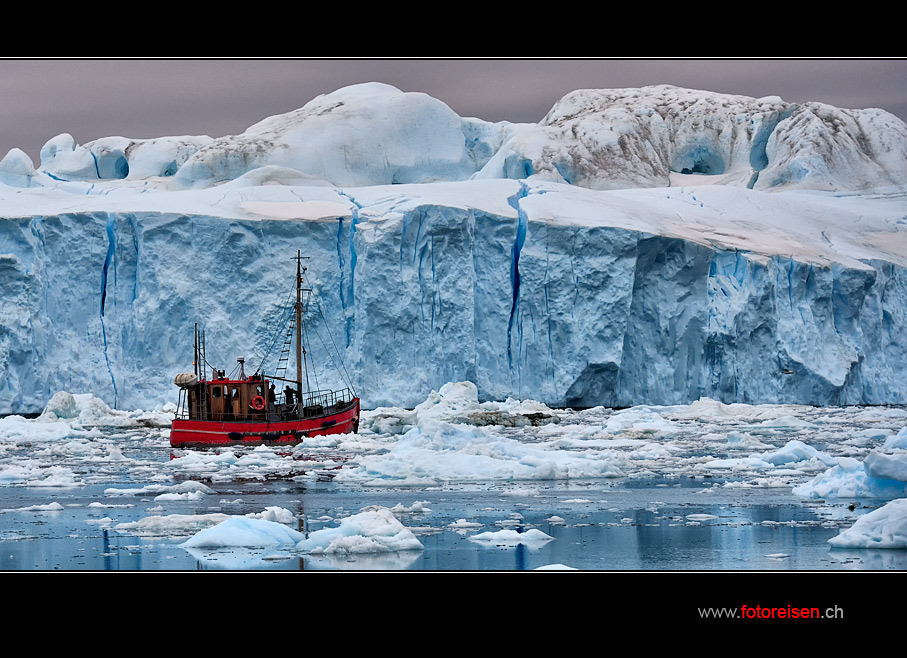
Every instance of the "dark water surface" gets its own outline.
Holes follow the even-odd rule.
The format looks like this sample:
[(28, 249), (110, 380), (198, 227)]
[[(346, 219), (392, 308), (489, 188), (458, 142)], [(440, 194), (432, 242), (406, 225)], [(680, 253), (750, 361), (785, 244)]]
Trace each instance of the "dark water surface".
[[(0, 569), (7, 571), (372, 570), (518, 571), (558, 565), (575, 569), (600, 571), (907, 570), (907, 550), (832, 550), (826, 542), (856, 518), (847, 501), (825, 504), (805, 504), (782, 488), (742, 488), (714, 487), (700, 479), (674, 480), (590, 481), (564, 483), (468, 485), (446, 488), (345, 488), (335, 483), (283, 481), (209, 484), (216, 491), (199, 501), (154, 501), (151, 496), (105, 496), (105, 490), (118, 485), (108, 482), (69, 488), (0, 487)], [(285, 549), (198, 551), (179, 546), (193, 531), (179, 537), (145, 537), (118, 531), (112, 526), (156, 515), (223, 513), (234, 515), (257, 513), (272, 505), (287, 509), (298, 517), (298, 530), (309, 532), (336, 525), (338, 520), (371, 505), (411, 507), (419, 501), (430, 511), (396, 514), (417, 535), (425, 550), (335, 557), (301, 555)], [(512, 529), (521, 532), (534, 528), (554, 538), (544, 543), (498, 545), (470, 540), (476, 533)], [(465, 531), (450, 529), (460, 518), (482, 526)], [(22, 509), (55, 502), (63, 506), (58, 512)]]

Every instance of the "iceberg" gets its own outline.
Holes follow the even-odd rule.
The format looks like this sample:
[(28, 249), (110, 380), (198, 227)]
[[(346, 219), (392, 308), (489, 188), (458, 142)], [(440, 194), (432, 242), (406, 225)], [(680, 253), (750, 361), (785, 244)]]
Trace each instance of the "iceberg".
[(848, 457), (837, 458), (836, 463), (809, 481), (794, 487), (792, 492), (800, 497), (817, 499), (833, 497), (842, 498), (890, 498), (907, 496), (907, 451), (899, 450), (889, 453), (873, 449), (861, 460)]
[(881, 507), (858, 518), (852, 527), (845, 530), (828, 541), (834, 548), (907, 549), (907, 498), (900, 498), (892, 501)]
[(279, 522), (259, 518), (237, 517), (229, 517), (212, 527), (201, 530), (181, 545), (188, 548), (207, 549), (215, 549), (231, 547), (260, 547), (293, 546), (304, 538), (303, 533), (294, 530)]
[(422, 550), (424, 547), (411, 530), (407, 528), (396, 518), (391, 510), (383, 507), (376, 507), (365, 509), (354, 515), (341, 519), (337, 527), (312, 531), (307, 538), (302, 538), (295, 544), (295, 550), (309, 554), (343, 554), (378, 553)]
[[(472, 382), (479, 400), (531, 399), (554, 408), (684, 404), (707, 398), (723, 404), (903, 404), (906, 399), (907, 330), (907, 125), (881, 110), (845, 110), (815, 103), (796, 104), (661, 86), (630, 90), (582, 90), (566, 95), (539, 124), (492, 123), (460, 117), (437, 99), (372, 82), (320, 96), (296, 111), (265, 119), (239, 135), (163, 137), (146, 141), (114, 136), (78, 146), (68, 134), (49, 139), (37, 167), (15, 149), (0, 164), (0, 370), (0, 414), (34, 414), (58, 391), (88, 392), (112, 408), (155, 409), (175, 399), (172, 376), (191, 366), (194, 323), (206, 331), (209, 361), (223, 368), (241, 354), (257, 365), (269, 343), (265, 328), (285, 296), (275, 264), (300, 248), (310, 258), (309, 274), (329, 330), (365, 407), (414, 407), (448, 382)], [(315, 371), (323, 387), (338, 387), (329, 370)]]

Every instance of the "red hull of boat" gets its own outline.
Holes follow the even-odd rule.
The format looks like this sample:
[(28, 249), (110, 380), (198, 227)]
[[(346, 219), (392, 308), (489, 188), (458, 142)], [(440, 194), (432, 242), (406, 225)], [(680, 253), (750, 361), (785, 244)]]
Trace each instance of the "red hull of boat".
[(290, 445), (300, 443), (307, 437), (357, 432), (360, 409), (359, 400), (355, 399), (353, 404), (343, 411), (330, 415), (286, 421), (268, 422), (255, 422), (241, 421), (227, 422), (177, 419), (173, 421), (170, 436), (170, 445), (175, 448), (199, 448), (238, 445)]

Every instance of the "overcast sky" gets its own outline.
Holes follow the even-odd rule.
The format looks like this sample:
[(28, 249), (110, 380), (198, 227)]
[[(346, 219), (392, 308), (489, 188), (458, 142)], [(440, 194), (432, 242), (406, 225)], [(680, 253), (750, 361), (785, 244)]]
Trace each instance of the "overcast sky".
[(201, 134), (217, 137), (241, 132), (263, 118), (297, 109), (314, 97), (357, 82), (382, 81), (406, 91), (421, 91), (441, 100), (462, 116), (472, 116), (491, 121), (538, 122), (558, 99), (574, 89), (632, 87), (661, 83), (755, 97), (774, 95), (793, 102), (819, 101), (844, 108), (881, 107), (907, 121), (907, 59), (831, 60), (619, 60), (611, 59), (577, 60), (519, 59), (515, 60), (377, 59), (335, 60), (312, 59), (170, 60), (6, 60), (0, 60), (0, 157), (14, 147), (22, 148), (39, 166), (39, 151), (45, 142), (60, 133), (69, 132), (79, 144), (110, 135), (137, 138)]

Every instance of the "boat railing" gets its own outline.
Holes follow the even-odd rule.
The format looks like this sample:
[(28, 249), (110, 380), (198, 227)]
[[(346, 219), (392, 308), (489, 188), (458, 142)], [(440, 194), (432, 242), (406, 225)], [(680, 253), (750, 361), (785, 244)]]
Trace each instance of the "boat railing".
[(305, 392), (302, 396), (302, 401), (303, 411), (312, 408), (325, 408), (337, 406), (353, 399), (352, 391), (348, 388), (338, 390), (321, 390)]
[(257, 417), (263, 417), (263, 413), (254, 414), (250, 412), (248, 416), (238, 415), (231, 412), (214, 412), (210, 411), (200, 412), (198, 416), (194, 417), (189, 413), (188, 409), (181, 409), (174, 414), (175, 419), (180, 420), (200, 420), (222, 422), (244, 422), (249, 420), (253, 420)]
[[(287, 420), (299, 417), (309, 417), (322, 415), (327, 410), (342, 406), (354, 399), (354, 395), (349, 388), (337, 390), (324, 390), (310, 391), (303, 394), (301, 401), (295, 401), (289, 404), (275, 404), (271, 410), (271, 414), (276, 414), (274, 419)], [(250, 420), (257, 415), (252, 413), (247, 416), (238, 417), (229, 411), (219, 413), (210, 411), (200, 413), (198, 419), (222, 422)], [(183, 400), (175, 414), (175, 419), (186, 420), (192, 419), (187, 405)]]

